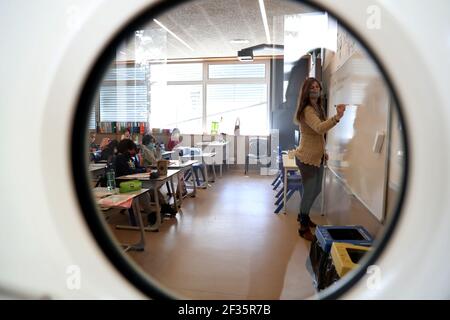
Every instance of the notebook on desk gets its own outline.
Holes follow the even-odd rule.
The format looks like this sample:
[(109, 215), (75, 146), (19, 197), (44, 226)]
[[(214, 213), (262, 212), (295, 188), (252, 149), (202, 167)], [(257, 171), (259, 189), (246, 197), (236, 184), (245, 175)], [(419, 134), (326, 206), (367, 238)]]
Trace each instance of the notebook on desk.
[(96, 200), (104, 198), (109, 196), (113, 194), (110, 190), (107, 190), (107, 188), (94, 188), (93, 191), (94, 195), (96, 199)]

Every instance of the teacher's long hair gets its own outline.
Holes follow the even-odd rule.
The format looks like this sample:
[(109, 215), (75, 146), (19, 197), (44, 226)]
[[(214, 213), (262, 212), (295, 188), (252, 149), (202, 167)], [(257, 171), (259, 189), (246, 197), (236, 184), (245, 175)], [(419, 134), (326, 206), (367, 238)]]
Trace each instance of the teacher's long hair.
[[(297, 108), (294, 117), (294, 123), (299, 124), (304, 110), (308, 105), (312, 106), (309, 95), (310, 88), (314, 82), (318, 83), (321, 91), (322, 91), (322, 86), (316, 78), (311, 77), (306, 79), (303, 83), (300, 95), (297, 104)], [(323, 100), (322, 101), (322, 96), (319, 96), (317, 104), (318, 104), (318, 108), (315, 108), (319, 116), (322, 120), (326, 120), (325, 115), (322, 104)]]

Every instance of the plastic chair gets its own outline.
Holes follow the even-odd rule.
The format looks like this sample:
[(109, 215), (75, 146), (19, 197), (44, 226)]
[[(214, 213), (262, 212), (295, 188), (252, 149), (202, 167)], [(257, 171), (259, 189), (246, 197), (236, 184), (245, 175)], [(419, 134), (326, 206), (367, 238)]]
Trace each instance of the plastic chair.
[[(287, 189), (286, 202), (291, 198), (293, 194), (297, 191), (299, 192), (301, 197), (303, 198), (304, 189), (303, 186), (300, 175), (296, 174), (297, 175), (288, 176), (287, 183)], [(284, 206), (284, 198), (282, 194), (284, 190), (281, 190), (281, 195), (274, 204), (278, 206), (277, 207), (274, 212), (274, 213), (278, 214)]]
[(282, 154), (281, 149), (278, 145), (277, 149), (278, 153), (277, 161), (278, 165), (278, 173), (271, 185), (275, 186), (274, 187), (273, 190), (276, 190), (278, 187), (283, 181), (283, 172), (284, 172), (283, 168), (282, 159)]
[[(294, 173), (287, 176), (286, 197), (286, 203), (291, 197), (297, 190), (300, 194), (301, 198), (303, 198), (304, 189), (300, 173)], [(277, 199), (274, 204), (278, 206), (277, 207), (274, 212), (274, 213), (278, 214), (284, 206), (284, 195), (283, 197), (284, 187), (276, 195)], [(281, 173), (280, 181), (284, 182), (284, 167), (281, 159), (280, 163)]]
[[(192, 165), (193, 169), (194, 177), (199, 188), (202, 184), (201, 182), (200, 184), (199, 174), (199, 170), (205, 184), (207, 182), (204, 173), (204, 167), (205, 165), (201, 162)], [(200, 155), (202, 152), (201, 148), (192, 148), (187, 147), (180, 149), (180, 156), (187, 155)], [(185, 181), (187, 181), (190, 177), (191, 176), (191, 172), (187, 172), (185, 176)]]
[(268, 139), (264, 137), (252, 137), (250, 138), (249, 139), (249, 152), (246, 156), (245, 163), (245, 174), (247, 174), (250, 160), (256, 160), (256, 163), (261, 162), (261, 160), (265, 160), (267, 161), (266, 165), (270, 165), (270, 157), (267, 152), (268, 150)]

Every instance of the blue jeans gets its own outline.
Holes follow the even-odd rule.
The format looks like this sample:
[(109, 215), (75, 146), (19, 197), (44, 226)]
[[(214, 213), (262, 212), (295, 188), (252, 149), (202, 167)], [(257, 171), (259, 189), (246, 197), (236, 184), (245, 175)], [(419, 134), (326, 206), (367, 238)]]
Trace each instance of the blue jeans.
[(309, 216), (310, 210), (315, 200), (321, 191), (324, 168), (323, 165), (323, 158), (319, 167), (303, 163), (296, 158), (296, 163), (300, 170), (304, 191), (301, 201), (299, 214), (300, 218), (300, 223), (303, 225), (307, 225), (310, 219)]

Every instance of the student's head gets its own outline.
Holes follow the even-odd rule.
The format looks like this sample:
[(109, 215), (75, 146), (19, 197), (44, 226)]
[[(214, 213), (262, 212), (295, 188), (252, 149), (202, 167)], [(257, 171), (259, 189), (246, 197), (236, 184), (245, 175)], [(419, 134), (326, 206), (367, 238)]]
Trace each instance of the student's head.
[(110, 138), (103, 138), (100, 144), (100, 150), (104, 150), (109, 144), (111, 142)]
[(122, 154), (130, 154), (128, 155), (133, 156), (136, 154), (137, 150), (136, 144), (131, 140), (129, 139), (124, 139), (123, 141), (122, 139), (118, 145), (118, 152)]
[[(308, 105), (312, 105), (312, 101), (317, 101), (316, 104), (320, 107), (322, 107), (322, 100), (321, 95), (322, 87), (320, 83), (316, 78), (310, 77), (305, 80), (303, 84), (301, 89), (299, 102), (297, 108), (295, 115), (294, 122), (299, 123), (303, 111)], [(321, 117), (324, 118), (324, 114), (321, 114)], [(322, 112), (322, 108), (320, 108), (319, 112)]]
[(127, 128), (124, 133), (124, 139), (130, 139), (131, 135), (130, 130)]
[(119, 144), (118, 140), (115, 139), (111, 141), (108, 145), (108, 149), (109, 149), (114, 153), (112, 154), (116, 154), (118, 151), (118, 146)]
[(180, 130), (178, 128), (174, 128), (172, 131), (171, 136), (171, 140), (175, 141), (179, 141), (180, 139)]
[(142, 140), (142, 144), (146, 146), (147, 146), (152, 143), (156, 143), (156, 139), (154, 138), (155, 137), (149, 134), (148, 134), (144, 135), (144, 136)]

